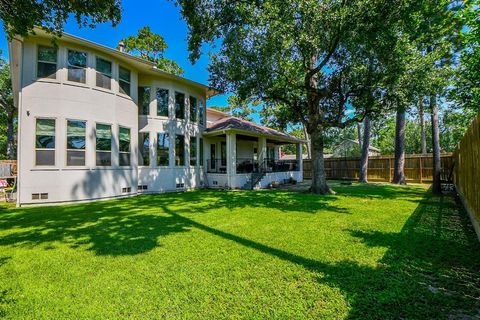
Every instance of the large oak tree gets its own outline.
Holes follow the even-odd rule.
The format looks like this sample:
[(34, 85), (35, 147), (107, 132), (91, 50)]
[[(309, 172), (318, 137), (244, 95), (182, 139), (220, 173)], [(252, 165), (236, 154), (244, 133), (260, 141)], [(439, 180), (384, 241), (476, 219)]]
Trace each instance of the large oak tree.
[(204, 43), (220, 44), (213, 52), (209, 69), (211, 73), (211, 85), (226, 92), (233, 92), (242, 98), (255, 98), (274, 105), (292, 122), (304, 124), (311, 139), (313, 176), (311, 192), (325, 194), (331, 191), (326, 182), (323, 157), (324, 129), (331, 127), (344, 127), (355, 122), (362, 121), (366, 114), (377, 112), (374, 108), (383, 104), (369, 104), (354, 105), (351, 100), (363, 95), (380, 94), (376, 87), (386, 73), (385, 67), (396, 53), (396, 40), (399, 29), (416, 2), (395, 0), (388, 1), (372, 0), (344, 1), (334, 0), (296, 0), (232, 1), (178, 0), (183, 15), (189, 26), (189, 46), (192, 62), (199, 58)]

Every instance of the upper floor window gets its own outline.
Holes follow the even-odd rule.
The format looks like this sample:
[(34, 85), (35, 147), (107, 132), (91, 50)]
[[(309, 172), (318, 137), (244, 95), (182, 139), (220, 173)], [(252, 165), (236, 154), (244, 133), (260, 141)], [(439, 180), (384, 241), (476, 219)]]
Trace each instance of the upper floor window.
[(122, 166), (130, 166), (130, 150), (131, 146), (130, 139), (130, 128), (120, 127), (119, 130), (119, 165)]
[(169, 152), (170, 144), (169, 137), (168, 133), (158, 133), (157, 142), (157, 165), (160, 166), (168, 166), (169, 164)]
[(202, 100), (199, 100), (198, 111), (198, 115), (199, 123), (202, 125), (204, 125), (205, 112), (205, 108)]
[(36, 123), (35, 156), (35, 164), (38, 166), (55, 166), (55, 119), (36, 119)]
[(68, 50), (68, 57), (67, 61), (68, 73), (68, 80), (70, 81), (82, 83), (86, 83), (86, 73), (87, 57), (87, 53), (79, 51), (72, 50)]
[(86, 121), (68, 120), (67, 123), (67, 166), (85, 166), (85, 158), (86, 136)]
[(40, 46), (39, 45), (37, 55), (37, 78), (49, 78), (56, 79), (57, 61), (57, 49), (52, 47)]
[(111, 125), (101, 124), (96, 124), (96, 166), (111, 166), (111, 158), (112, 138)]
[(168, 117), (168, 101), (169, 91), (166, 89), (157, 89), (156, 97), (157, 99), (157, 115), (159, 116), (163, 116)]
[(151, 90), (150, 87), (138, 87), (138, 100), (139, 102), (138, 107), (139, 115), (149, 115), (150, 98), (150, 94)]
[(175, 92), (175, 117), (178, 119), (184, 119), (185, 117), (185, 96), (183, 93)]
[(99, 87), (107, 89), (111, 89), (112, 67), (112, 62), (109, 61), (98, 57), (96, 57), (96, 86)]
[(192, 122), (196, 122), (197, 118), (197, 99), (194, 97), (190, 96), (190, 100), (189, 98), (190, 104), (190, 121)]
[(149, 132), (140, 132), (138, 136), (139, 138), (139, 166), (149, 166), (150, 164), (150, 137)]
[(125, 94), (130, 96), (130, 91), (131, 75), (129, 70), (120, 66), (119, 69), (119, 84), (120, 88), (119, 88), (121, 93)]

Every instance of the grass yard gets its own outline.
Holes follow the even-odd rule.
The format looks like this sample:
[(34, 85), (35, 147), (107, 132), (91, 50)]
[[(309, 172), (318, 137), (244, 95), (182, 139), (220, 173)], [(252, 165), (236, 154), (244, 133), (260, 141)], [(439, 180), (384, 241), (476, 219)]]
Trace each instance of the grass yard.
[(127, 199), (67, 206), (23, 208), (0, 207), (0, 316), (9, 319), (221, 319), (225, 318), (266, 319), (341, 319), (345, 318), (368, 319), (414, 318), (419, 319), (466, 319), (480, 316), (480, 247), (467, 216), (450, 197), (433, 197), (421, 186), (398, 187), (386, 185), (355, 185), (349, 186), (334, 185), (337, 195), (320, 197), (297, 192), (277, 191), (203, 191), (143, 196)]

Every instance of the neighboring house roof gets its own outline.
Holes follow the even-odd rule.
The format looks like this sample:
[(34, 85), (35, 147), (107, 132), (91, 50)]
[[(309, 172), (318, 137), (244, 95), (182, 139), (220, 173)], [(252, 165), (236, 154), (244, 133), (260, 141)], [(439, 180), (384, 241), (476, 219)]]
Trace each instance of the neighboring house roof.
[(265, 136), (277, 140), (289, 143), (304, 143), (305, 141), (288, 134), (280, 132), (276, 130), (248, 121), (238, 118), (230, 116), (219, 120), (208, 125), (208, 127), (203, 134), (208, 135), (213, 135), (229, 131), (236, 131), (244, 133), (248, 135), (256, 135)]
[[(295, 160), (297, 159), (295, 154), (285, 154), (281, 156), (281, 160)], [(304, 160), (308, 159), (308, 155), (307, 154), (303, 154), (302, 157)]]
[[(358, 141), (350, 139), (345, 139), (336, 146), (338, 147), (344, 144), (353, 144), (360, 145), (360, 143)], [(381, 152), (381, 150), (375, 147), (371, 146), (369, 148), (370, 151)]]
[(207, 107), (207, 114), (209, 114), (225, 117), (229, 117), (230, 115), (224, 112), (214, 109), (211, 107)]

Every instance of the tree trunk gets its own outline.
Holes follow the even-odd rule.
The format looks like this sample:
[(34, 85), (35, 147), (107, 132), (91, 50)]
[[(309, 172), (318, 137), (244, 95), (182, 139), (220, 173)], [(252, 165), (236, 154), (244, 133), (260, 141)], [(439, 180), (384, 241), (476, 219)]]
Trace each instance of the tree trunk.
[(405, 157), (405, 109), (402, 107), (398, 107), (396, 115), (395, 141), (395, 150), (394, 173), (394, 177), (392, 182), (395, 184), (406, 184), (404, 171)]
[(368, 162), (370, 142), (370, 120), (368, 116), (366, 116), (364, 120), (364, 125), (362, 148), (361, 157), (359, 182), (366, 183), (368, 182)]
[(419, 117), (421, 133), (421, 151), (422, 155), (427, 153), (426, 136), (425, 125), (424, 116), (424, 112), (423, 97), (419, 97), (418, 107)]
[(304, 137), (307, 142), (306, 141), (306, 146), (308, 159), (312, 159), (311, 145), (311, 141), (310, 136), (308, 133), (306, 128), (305, 125), (302, 125), (302, 128), (304, 133)]
[(431, 114), (432, 130), (433, 161), (433, 181), (432, 190), (434, 194), (441, 194), (441, 168), (440, 147), (439, 128), (438, 111), (438, 107), (435, 94), (430, 97)]
[(357, 123), (357, 137), (359, 145), (360, 150), (362, 147), (362, 141), (361, 128), (361, 124), (359, 123)]
[(15, 138), (14, 135), (14, 114), (13, 110), (7, 112), (7, 159), (11, 160), (15, 160), (16, 158)]
[(320, 127), (310, 134), (311, 139), (312, 151), (312, 179), (311, 192), (317, 194), (332, 194), (334, 193), (327, 184), (325, 171), (324, 160), (324, 155), (323, 151), (324, 145), (323, 128)]

